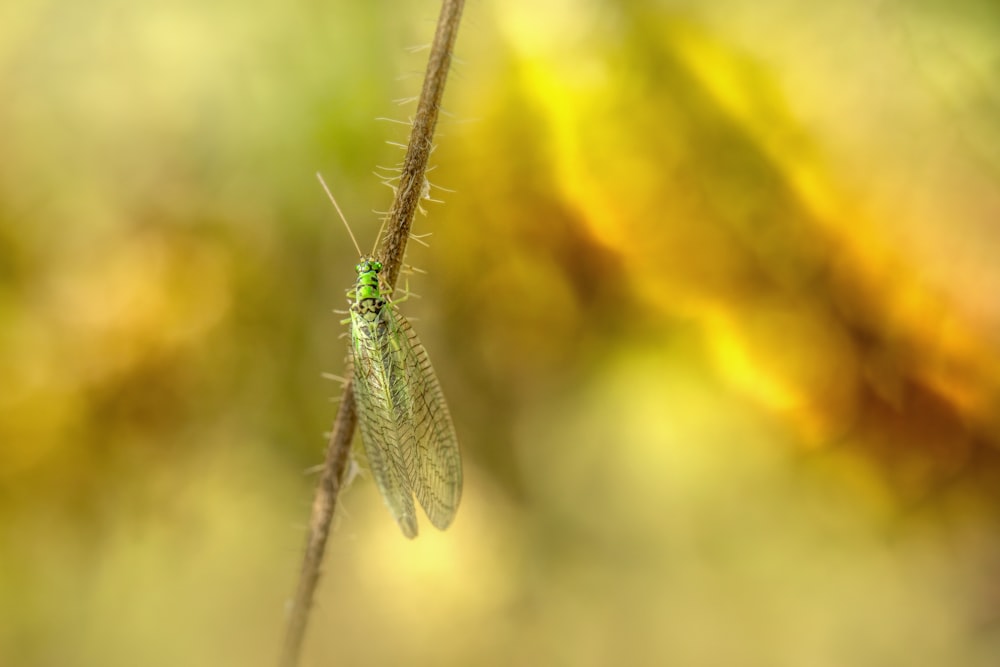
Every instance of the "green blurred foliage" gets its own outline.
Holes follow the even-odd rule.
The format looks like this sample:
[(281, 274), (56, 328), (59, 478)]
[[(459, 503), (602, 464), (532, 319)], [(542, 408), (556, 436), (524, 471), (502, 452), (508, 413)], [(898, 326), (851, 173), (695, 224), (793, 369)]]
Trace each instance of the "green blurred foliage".
[[(414, 225), (429, 245), (410, 244), (412, 298), (402, 305), (435, 361), (464, 448), (467, 492), (454, 527), (408, 542), (400, 535), (363, 470), (341, 498), (303, 664), (528, 665), (992, 665), (1000, 645), (996, 591), (1000, 349), (997, 104), (998, 10), (989, 2), (802, 5), (789, 2), (513, 2), (468, 6), (433, 160), (431, 200)], [(434, 3), (73, 3), (30, 0), (0, 7), (0, 634), (0, 665), (273, 665), (298, 567), (313, 485), (339, 388), (320, 374), (345, 372), (342, 316), (357, 254), (312, 174), (322, 171), (366, 248), (392, 195), (372, 173), (398, 163), (420, 77), (437, 7)]]

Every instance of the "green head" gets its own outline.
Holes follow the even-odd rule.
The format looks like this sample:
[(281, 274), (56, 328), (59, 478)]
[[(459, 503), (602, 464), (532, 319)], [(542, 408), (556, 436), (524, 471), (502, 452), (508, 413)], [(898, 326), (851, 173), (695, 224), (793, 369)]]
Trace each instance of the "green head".
[(355, 289), (356, 299), (359, 301), (370, 298), (375, 299), (381, 298), (378, 274), (384, 266), (376, 260), (363, 258), (356, 268), (358, 275)]

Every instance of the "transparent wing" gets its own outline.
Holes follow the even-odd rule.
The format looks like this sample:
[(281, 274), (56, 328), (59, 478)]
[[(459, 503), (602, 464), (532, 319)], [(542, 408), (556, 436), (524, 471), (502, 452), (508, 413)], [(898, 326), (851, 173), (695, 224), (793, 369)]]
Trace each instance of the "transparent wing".
[(392, 378), (400, 383), (392, 393), (400, 399), (397, 404), (399, 408), (398, 436), (410, 486), (433, 525), (442, 530), (448, 527), (455, 516), (461, 497), (463, 480), (460, 452), (454, 428), (446, 402), (426, 351), (408, 322), (391, 304), (387, 304), (382, 312), (391, 333), (395, 354), (399, 354), (399, 362), (393, 365), (403, 369), (401, 376)]
[[(415, 537), (418, 531), (409, 471), (412, 467), (412, 446), (400, 430), (400, 402), (396, 395), (400, 377), (405, 377), (405, 367), (398, 342), (392, 340), (392, 333), (383, 316), (370, 323), (352, 310), (351, 317), (352, 358), (355, 400), (363, 443), (373, 477), (387, 506), (403, 532), (409, 538)], [(382, 314), (390, 309), (384, 306)]]

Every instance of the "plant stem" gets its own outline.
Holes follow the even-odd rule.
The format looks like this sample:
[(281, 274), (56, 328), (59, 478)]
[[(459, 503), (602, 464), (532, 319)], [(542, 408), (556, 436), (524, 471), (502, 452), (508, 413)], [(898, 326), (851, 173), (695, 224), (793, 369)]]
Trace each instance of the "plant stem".
[(433, 139), (462, 11), (464, 0), (444, 0), (429, 58), (422, 89), (405, 156), (395, 198), (388, 214), (388, 233), (381, 243), (379, 258), (384, 266), (383, 276), (390, 291), (394, 288), (402, 262), (412, 223), (422, 193), (426, 170), (433, 145)]
[[(402, 263), (413, 219), (421, 197), (435, 130), (462, 11), (465, 0), (443, 0), (422, 89), (395, 197), (388, 215), (388, 233), (382, 240), (378, 253), (384, 268), (383, 275), (390, 295), (395, 286)], [(291, 605), (280, 661), (281, 667), (297, 667), (310, 611), (320, 574), (323, 557), (357, 419), (352, 382), (348, 381), (344, 387), (339, 409), (328, 444), (323, 469), (313, 502), (303, 563), (295, 595)]]
[(303, 563), (295, 596), (290, 609), (280, 665), (284, 667), (296, 667), (298, 661), (314, 593), (318, 582), (330, 526), (334, 513), (356, 423), (356, 414), (352, 381), (345, 384), (340, 404), (326, 452), (325, 461), (313, 502)]

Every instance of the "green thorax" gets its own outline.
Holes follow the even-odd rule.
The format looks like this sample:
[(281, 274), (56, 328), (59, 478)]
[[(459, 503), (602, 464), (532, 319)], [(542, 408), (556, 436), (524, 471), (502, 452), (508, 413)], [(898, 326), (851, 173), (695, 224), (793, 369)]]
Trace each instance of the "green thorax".
[(355, 298), (354, 309), (360, 313), (378, 313), (386, 301), (382, 297), (379, 282), (379, 273), (384, 266), (376, 260), (363, 258), (356, 268), (358, 275), (355, 286)]

